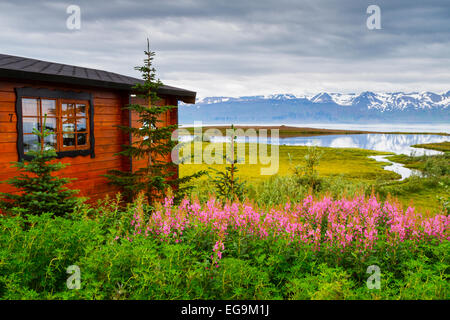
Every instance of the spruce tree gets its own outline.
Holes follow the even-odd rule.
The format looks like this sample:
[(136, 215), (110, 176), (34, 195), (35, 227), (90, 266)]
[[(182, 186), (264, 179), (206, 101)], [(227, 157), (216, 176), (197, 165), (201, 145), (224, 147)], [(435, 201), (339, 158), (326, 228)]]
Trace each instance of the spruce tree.
[(179, 125), (160, 125), (164, 121), (159, 120), (161, 115), (177, 107), (168, 105), (161, 106), (156, 104), (160, 99), (157, 94), (158, 89), (162, 84), (160, 80), (156, 78), (156, 71), (153, 66), (154, 52), (150, 51), (149, 42), (147, 38), (147, 50), (144, 51), (145, 55), (144, 64), (134, 68), (142, 74), (143, 82), (137, 84), (133, 87), (137, 97), (146, 101), (146, 105), (136, 104), (130, 104), (125, 108), (137, 114), (141, 127), (117, 126), (122, 130), (136, 138), (131, 144), (122, 146), (123, 150), (117, 155), (139, 159), (147, 159), (147, 165), (134, 171), (109, 170), (107, 176), (111, 183), (122, 188), (127, 199), (131, 202), (140, 192), (144, 193), (149, 203), (159, 200), (163, 194), (169, 187), (174, 191), (176, 198), (180, 198), (191, 187), (182, 185), (197, 177), (201, 176), (204, 172), (181, 178), (175, 178), (174, 170), (178, 166), (171, 161), (167, 162), (167, 158), (171, 153), (173, 148), (177, 145), (177, 141), (171, 140), (172, 132), (177, 129)]
[(231, 125), (231, 144), (229, 149), (231, 154), (230, 157), (224, 156), (225, 161), (231, 165), (225, 167), (225, 171), (220, 171), (211, 167), (209, 168), (216, 173), (216, 177), (212, 179), (212, 181), (216, 188), (216, 192), (219, 197), (225, 200), (230, 200), (232, 201), (236, 199), (243, 201), (245, 196), (246, 188), (245, 182), (240, 180), (237, 174), (239, 170), (237, 166), (239, 160), (235, 154), (235, 145), (236, 137), (235, 132), (234, 125)]
[(225, 171), (220, 171), (216, 169), (210, 168), (212, 171), (216, 172), (216, 177), (212, 179), (212, 182), (215, 186), (217, 195), (224, 200), (236, 200), (243, 201), (245, 196), (246, 188), (245, 182), (241, 181), (236, 174), (238, 173), (237, 160), (230, 162), (230, 165), (225, 167)]
[(43, 144), (46, 137), (52, 134), (51, 130), (46, 129), (46, 117), (44, 117), (43, 131), (39, 131), (35, 127), (32, 132), (39, 137), (36, 150), (31, 150), (26, 155), (31, 160), (26, 160), (15, 162), (13, 166), (20, 170), (20, 175), (1, 183), (8, 183), (18, 189), (19, 193), (0, 193), (0, 208), (5, 211), (10, 213), (19, 212), (38, 215), (49, 212), (60, 216), (72, 211), (79, 199), (73, 196), (78, 193), (78, 190), (70, 190), (64, 185), (75, 179), (57, 177), (54, 173), (66, 167), (68, 165), (52, 161), (57, 158), (57, 152), (53, 149), (47, 149)]

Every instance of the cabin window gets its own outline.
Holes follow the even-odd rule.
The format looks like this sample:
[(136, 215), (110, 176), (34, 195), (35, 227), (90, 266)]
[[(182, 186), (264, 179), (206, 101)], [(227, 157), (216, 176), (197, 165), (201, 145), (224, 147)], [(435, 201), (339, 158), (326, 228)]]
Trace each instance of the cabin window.
[[(85, 155), (89, 155), (94, 156), (93, 119), (93, 108), (92, 99), (90, 94), (29, 88), (16, 88), (17, 96), (16, 110), (18, 117), (18, 150), (20, 159), (27, 158), (27, 153), (32, 150), (36, 150), (39, 146), (43, 149), (55, 149), (59, 157)], [(37, 135), (33, 134), (33, 128), (42, 132), (45, 124), (46, 129), (52, 132), (42, 143)]]
[[(57, 149), (56, 139), (55, 139), (57, 132), (57, 113), (56, 100), (29, 98), (22, 98), (22, 112), (23, 134), (23, 143), (24, 153), (38, 149), (38, 143), (40, 143), (42, 149)], [(44, 124), (47, 129), (48, 129), (55, 133), (47, 137), (46, 136), (44, 143), (41, 143), (40, 137), (32, 133), (35, 129), (42, 132)], [(44, 121), (44, 114), (48, 115), (46, 121)]]
[(62, 137), (60, 137), (60, 148), (63, 150), (80, 150), (89, 148), (89, 140), (88, 115), (89, 103), (86, 101), (62, 101), (60, 117)]
[[(25, 155), (29, 150), (34, 150), (38, 147), (37, 142), (41, 143), (41, 149), (53, 149), (57, 151), (78, 150), (84, 150), (89, 149), (89, 129), (87, 125), (89, 119), (88, 115), (89, 101), (82, 101), (57, 99), (29, 98), (22, 98), (23, 145)], [(33, 134), (33, 129), (38, 129), (41, 133), (44, 128), (44, 122), (46, 129), (53, 133), (47, 137), (42, 144), (37, 135)]]

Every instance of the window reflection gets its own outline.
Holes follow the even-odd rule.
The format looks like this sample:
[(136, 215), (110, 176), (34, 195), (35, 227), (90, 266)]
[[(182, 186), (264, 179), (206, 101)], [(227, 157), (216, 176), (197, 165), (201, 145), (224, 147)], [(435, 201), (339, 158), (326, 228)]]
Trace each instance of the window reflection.
[(87, 143), (87, 134), (77, 134), (77, 145), (86, 145)]
[[(24, 140), (24, 153), (29, 152), (31, 150), (38, 150), (39, 147), (46, 150), (53, 149), (59, 151), (70, 150), (85, 149), (89, 148), (89, 135), (87, 126), (89, 110), (89, 104), (82, 101), (74, 101), (58, 99), (34, 98), (22, 98), (22, 124)], [(35, 130), (42, 132), (43, 128), (51, 132), (51, 135), (45, 138), (41, 147), (38, 143), (40, 138), (32, 132)]]
[(65, 117), (75, 117), (75, 108), (74, 104), (71, 104), (63, 103), (61, 107), (62, 116)]
[(63, 134), (63, 146), (66, 147), (75, 146), (75, 134)]
[(84, 104), (77, 104), (76, 107), (76, 113), (77, 117), (85, 117), (86, 115), (86, 105)]
[(39, 115), (38, 111), (39, 107), (38, 106), (39, 100), (37, 99), (22, 99), (22, 115), (25, 116), (33, 116), (37, 117)]
[(57, 128), (57, 119), (55, 118), (47, 118), (45, 122), (45, 129), (49, 130), (53, 132), (55, 132)]
[(44, 138), (44, 149), (47, 150), (55, 150), (57, 145), (57, 140), (56, 135), (50, 135)]
[(40, 129), (39, 120), (38, 118), (23, 118), (23, 133), (33, 133), (33, 129), (37, 129), (38, 130)]
[(63, 119), (63, 123), (62, 128), (64, 132), (74, 132), (75, 130), (75, 119)]
[(49, 117), (57, 116), (56, 115), (56, 101), (54, 100), (47, 100), (43, 99), (41, 100), (42, 116), (46, 115)]
[(80, 118), (82, 119), (77, 119), (77, 131), (80, 132), (85, 132), (86, 130), (86, 119), (84, 118)]
[(24, 135), (23, 138), (24, 153), (26, 153), (32, 150), (39, 150), (39, 137), (35, 135)]

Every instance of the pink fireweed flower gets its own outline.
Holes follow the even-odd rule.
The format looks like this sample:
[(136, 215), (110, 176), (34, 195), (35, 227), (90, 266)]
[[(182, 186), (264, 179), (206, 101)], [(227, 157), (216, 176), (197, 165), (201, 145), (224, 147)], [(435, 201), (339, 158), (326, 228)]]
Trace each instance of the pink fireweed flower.
[(412, 207), (404, 211), (401, 205), (390, 201), (380, 202), (374, 196), (366, 198), (362, 195), (349, 199), (345, 198), (334, 200), (328, 196), (316, 201), (310, 194), (301, 203), (288, 202), (282, 206), (264, 209), (259, 208), (250, 203), (230, 202), (223, 204), (212, 197), (204, 204), (200, 204), (198, 200), (183, 199), (178, 207), (173, 205), (173, 198), (166, 198), (159, 210), (154, 211), (147, 221), (143, 221), (136, 213), (131, 221), (136, 237), (145, 229), (145, 235), (170, 243), (178, 243), (182, 241), (185, 231), (194, 230), (199, 237), (208, 234), (216, 239), (212, 248), (213, 254), (211, 258), (215, 264), (222, 258), (225, 248), (224, 243), (231, 234), (249, 239), (285, 239), (288, 244), (308, 245), (313, 250), (331, 250), (335, 253), (355, 250), (362, 253), (374, 250), (380, 237), (385, 238), (388, 244), (393, 247), (402, 242), (410, 240), (417, 242), (430, 239), (449, 240), (449, 217), (441, 214), (431, 218), (425, 218)]

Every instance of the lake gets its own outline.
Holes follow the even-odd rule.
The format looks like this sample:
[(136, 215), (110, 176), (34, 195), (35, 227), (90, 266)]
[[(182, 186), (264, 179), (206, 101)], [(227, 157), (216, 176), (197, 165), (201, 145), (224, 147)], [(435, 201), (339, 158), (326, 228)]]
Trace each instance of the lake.
[[(327, 135), (308, 137), (295, 137), (281, 138), (273, 141), (269, 136), (266, 143), (271, 144), (275, 143), (280, 145), (301, 146), (316, 146), (338, 148), (359, 148), (380, 151), (391, 152), (396, 154), (415, 155), (426, 155), (440, 154), (440, 152), (421, 148), (414, 148), (410, 145), (429, 143), (443, 142), (450, 140), (449, 136), (419, 134), (350, 134), (346, 135)], [(236, 142), (258, 143), (258, 137), (238, 137), (236, 138)], [(223, 136), (212, 136), (208, 138), (210, 142), (229, 142), (231, 138)], [(190, 136), (183, 139), (185, 141), (191, 140), (194, 137)]]
[[(406, 123), (384, 123), (380, 124), (366, 123), (300, 123), (302, 124), (291, 123), (234, 123), (235, 125), (255, 127), (266, 126), (281, 126), (283, 125), (296, 127), (311, 128), (333, 129), (346, 130), (373, 131), (382, 132), (421, 132), (444, 133), (450, 133), (450, 124), (442, 123), (412, 123), (414, 124)], [(203, 123), (203, 126), (213, 127), (215, 126), (232, 125), (229, 123)], [(183, 124), (179, 127), (193, 127), (195, 124)]]

